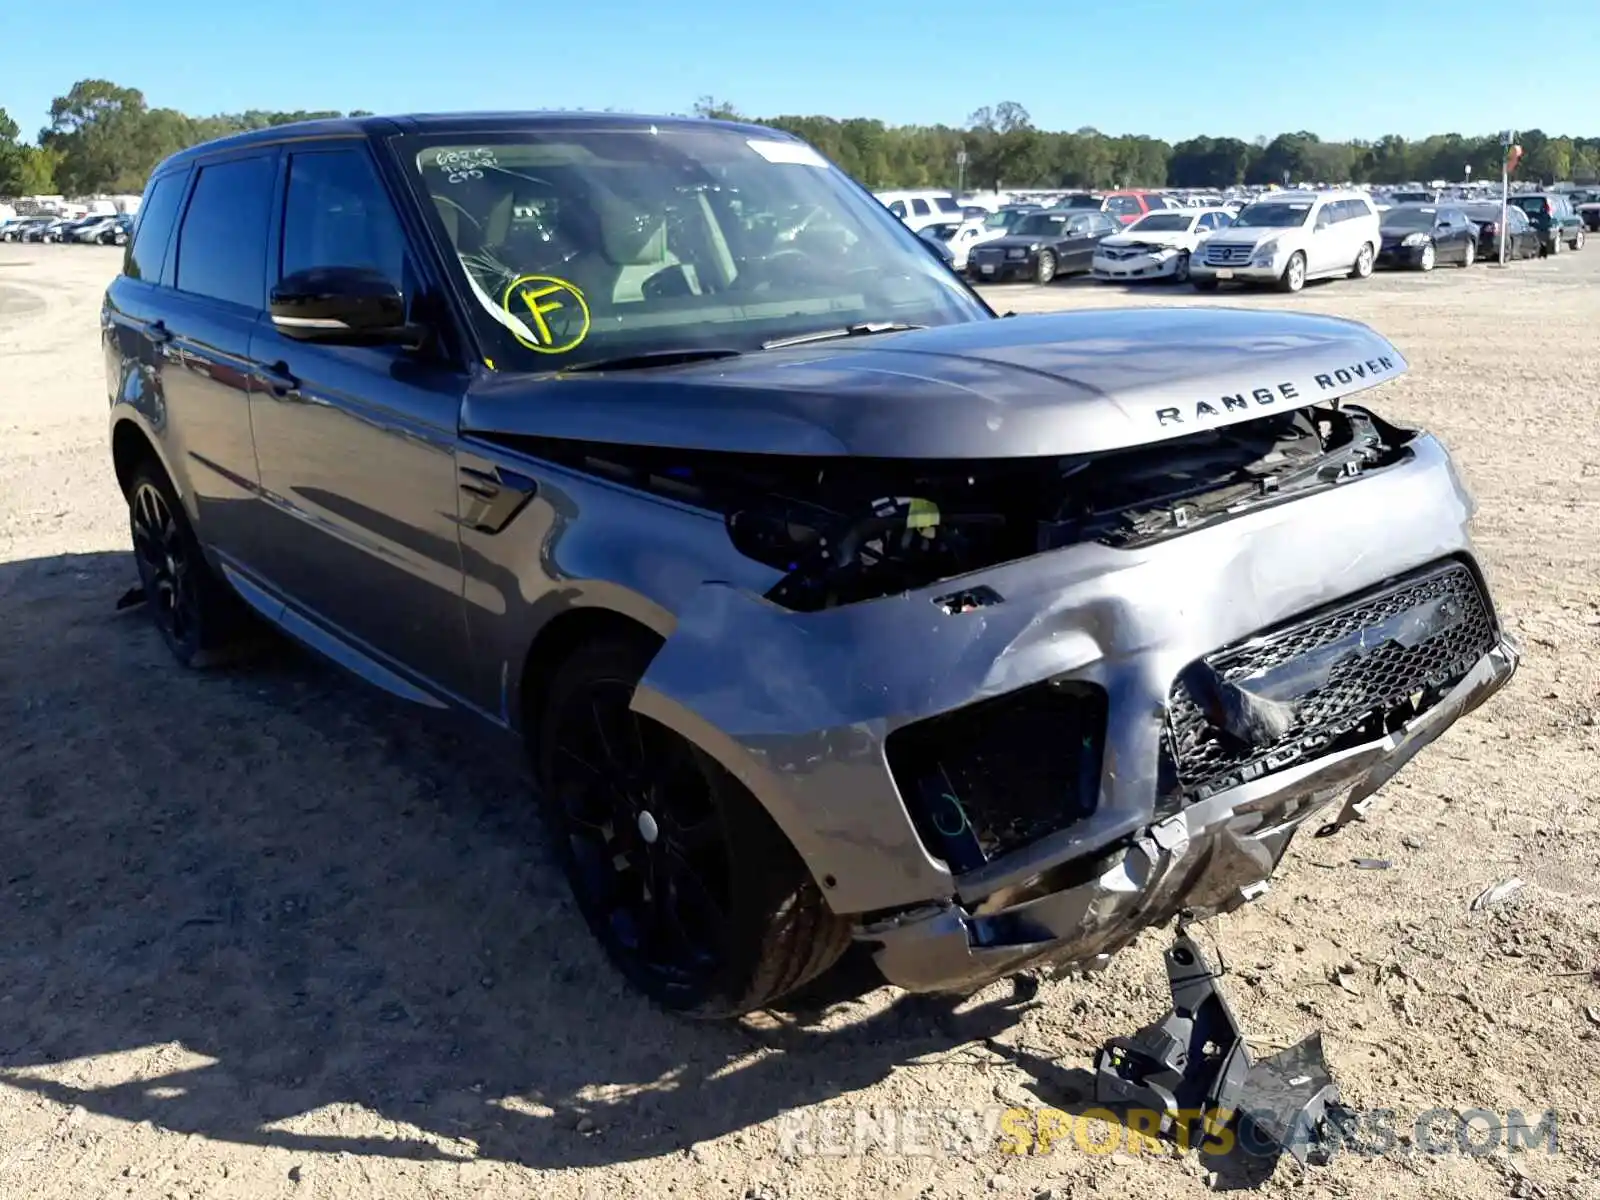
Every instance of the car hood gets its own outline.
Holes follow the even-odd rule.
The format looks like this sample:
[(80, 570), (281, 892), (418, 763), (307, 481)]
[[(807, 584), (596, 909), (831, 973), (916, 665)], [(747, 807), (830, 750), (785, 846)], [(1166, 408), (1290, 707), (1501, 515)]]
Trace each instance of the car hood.
[(1208, 239), (1207, 245), (1254, 246), (1267, 239), (1300, 232), (1306, 226), (1290, 226), (1292, 227), (1230, 228), (1218, 231)]
[(1002, 249), (1017, 248), (1028, 249), (1036, 245), (1050, 244), (1061, 239), (1048, 235), (1026, 235), (1006, 234), (979, 244), (986, 249)]
[(1195, 240), (1195, 234), (1178, 230), (1114, 234), (1099, 240), (1098, 246), (1108, 248), (1129, 248), (1142, 246), (1159, 247), (1188, 246)]
[(981, 321), (753, 353), (736, 358), (645, 370), (547, 375), (486, 372), (468, 389), (460, 416), (464, 435), (546, 438), (708, 451), (895, 458), (984, 459), (1093, 453), (1156, 442), (1349, 395), (1400, 375), (1407, 363), (1389, 342), (1361, 323), (1318, 315), (1198, 308), (1092, 310)]

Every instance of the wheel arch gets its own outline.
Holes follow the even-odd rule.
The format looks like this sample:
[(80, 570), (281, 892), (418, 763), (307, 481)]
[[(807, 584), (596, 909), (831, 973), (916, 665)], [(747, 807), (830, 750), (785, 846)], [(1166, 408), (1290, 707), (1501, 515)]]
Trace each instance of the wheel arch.
[(537, 745), (538, 723), (542, 715), (551, 679), (563, 661), (581, 646), (605, 637), (631, 637), (650, 642), (658, 651), (671, 629), (670, 619), (663, 626), (645, 613), (624, 611), (624, 607), (584, 595), (575, 599), (565, 598), (566, 606), (542, 623), (524, 655), (515, 688), (508, 698), (510, 710), (507, 714), (513, 728), (519, 730), (531, 749)]

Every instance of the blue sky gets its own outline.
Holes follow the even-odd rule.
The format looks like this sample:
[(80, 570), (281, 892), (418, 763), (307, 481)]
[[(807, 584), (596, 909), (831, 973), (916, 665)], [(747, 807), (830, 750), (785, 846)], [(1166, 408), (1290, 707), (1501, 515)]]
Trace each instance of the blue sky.
[[(491, 108), (615, 108), (643, 112), (686, 111), (702, 93), (729, 100), (750, 114), (810, 113), (958, 124), (978, 106), (1016, 99), (1043, 128), (1150, 134), (1173, 140), (1204, 133), (1247, 138), (1304, 128), (1329, 139), (1541, 128), (1551, 134), (1600, 135), (1594, 76), (1600, 61), (1600, 26), (1563, 7), (1560, 36), (1536, 38), (1518, 6), (1481, 0), (1341, 0), (1336, 6), (1288, 0), (1112, 0), (1096, 6), (1071, 0), (811, 0), (765, 5), (759, 0), (571, 0), (545, 8), (530, 0), (147, 0), (136, 7), (12, 23), (0, 43), (0, 101), (29, 136), (44, 124), (50, 102), (79, 78), (100, 77), (143, 90), (150, 104), (201, 114), (257, 109), (369, 109), (381, 112)], [(1496, 18), (1520, 26), (1525, 53), (1498, 55), (1488, 31)]]

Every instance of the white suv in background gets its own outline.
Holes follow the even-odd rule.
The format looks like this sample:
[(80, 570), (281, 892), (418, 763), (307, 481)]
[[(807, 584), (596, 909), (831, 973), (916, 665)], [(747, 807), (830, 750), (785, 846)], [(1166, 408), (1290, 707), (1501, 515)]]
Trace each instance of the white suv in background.
[(875, 193), (877, 199), (914, 232), (930, 225), (966, 220), (965, 210), (951, 193), (931, 190), (901, 190)]
[(1366, 194), (1352, 191), (1279, 191), (1259, 197), (1240, 212), (1232, 225), (1207, 239), (1203, 254), (1194, 255), (1189, 274), (1196, 289), (1215, 289), (1220, 282), (1274, 283), (1283, 291), (1298, 292), (1308, 280), (1346, 275), (1363, 279), (1371, 276), (1381, 239), (1379, 214)]

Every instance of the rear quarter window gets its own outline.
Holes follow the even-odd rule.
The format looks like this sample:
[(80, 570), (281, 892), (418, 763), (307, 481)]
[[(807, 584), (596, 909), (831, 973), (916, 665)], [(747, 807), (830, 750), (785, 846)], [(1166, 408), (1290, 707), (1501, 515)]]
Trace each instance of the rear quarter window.
[(162, 175), (151, 181), (141, 202), (136, 219), (134, 233), (125, 255), (123, 273), (128, 277), (158, 284), (161, 280), (163, 264), (190, 173), (185, 169)]

